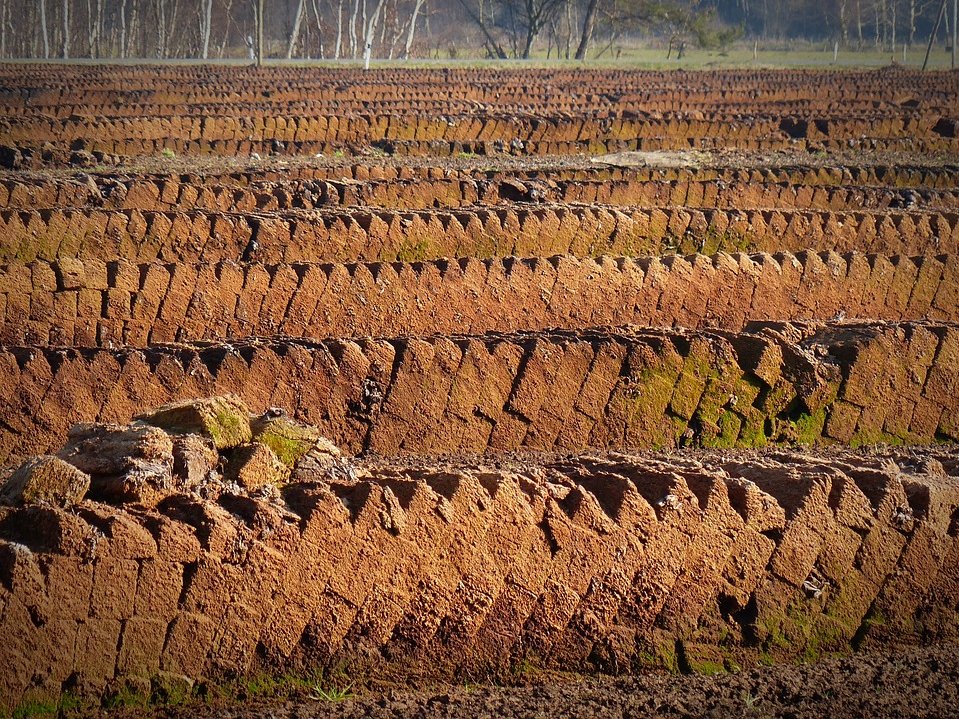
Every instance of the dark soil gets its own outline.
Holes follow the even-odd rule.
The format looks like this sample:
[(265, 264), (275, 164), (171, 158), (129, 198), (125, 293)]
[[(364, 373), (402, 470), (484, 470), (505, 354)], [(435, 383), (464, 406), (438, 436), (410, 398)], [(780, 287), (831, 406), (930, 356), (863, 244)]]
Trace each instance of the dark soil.
[(321, 719), (424, 717), (478, 719), (497, 717), (533, 717), (599, 719), (627, 717), (722, 717), (843, 718), (956, 717), (959, 705), (959, 647), (950, 644), (887, 654), (858, 655), (799, 666), (769, 667), (712, 676), (655, 674), (632, 677), (573, 677), (537, 675), (523, 677), (528, 686), (459, 685), (413, 690), (362, 690), (357, 696), (339, 701), (300, 699), (287, 700), (252, 700), (240, 705), (207, 704), (157, 709), (149, 713), (127, 710), (108, 714), (114, 719), (148, 716), (158, 719), (184, 719), (188, 717), (216, 717), (222, 719)]

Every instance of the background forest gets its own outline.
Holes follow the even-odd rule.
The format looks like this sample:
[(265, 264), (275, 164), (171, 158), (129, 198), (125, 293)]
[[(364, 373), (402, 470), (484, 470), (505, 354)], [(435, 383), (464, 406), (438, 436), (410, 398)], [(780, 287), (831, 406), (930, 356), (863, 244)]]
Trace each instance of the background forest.
[(263, 56), (273, 58), (340, 59), (379, 58), (598, 58), (620, 43), (643, 42), (671, 51), (683, 47), (721, 48), (739, 39), (764, 43), (817, 42), (839, 43), (841, 48), (890, 52), (926, 42), (935, 27), (938, 39), (948, 44), (954, 3), (937, 0), (0, 0), (0, 58), (142, 58), (251, 59), (256, 55), (258, 7), (263, 7)]

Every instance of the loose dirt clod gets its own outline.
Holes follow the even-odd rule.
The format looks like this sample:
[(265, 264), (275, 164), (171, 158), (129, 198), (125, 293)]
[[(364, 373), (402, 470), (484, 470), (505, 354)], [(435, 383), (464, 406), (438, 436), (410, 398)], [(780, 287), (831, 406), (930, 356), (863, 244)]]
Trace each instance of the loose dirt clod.
[(253, 420), (251, 424), (254, 441), (271, 449), (277, 459), (288, 468), (294, 467), (306, 454), (327, 455), (332, 459), (341, 456), (338, 448), (330, 442), (315, 428), (300, 423), (289, 417), (281, 410), (270, 408), (264, 415)]
[(228, 449), (250, 441), (253, 437), (249, 417), (249, 411), (240, 399), (229, 396), (224, 396), (203, 400), (186, 400), (165, 405), (152, 412), (136, 416), (138, 420), (161, 428), (172, 434), (197, 434), (211, 439), (218, 450)]
[(82, 471), (54, 456), (40, 456), (25, 461), (7, 480), (0, 493), (0, 502), (13, 505), (42, 503), (62, 507), (69, 507), (81, 502), (90, 486), (90, 477)]
[(224, 479), (236, 483), (248, 491), (256, 490), (268, 484), (281, 485), (288, 481), (290, 474), (290, 467), (283, 463), (268, 445), (259, 442), (255, 442), (249, 445), (244, 445), (234, 448), (230, 453), (224, 473)]

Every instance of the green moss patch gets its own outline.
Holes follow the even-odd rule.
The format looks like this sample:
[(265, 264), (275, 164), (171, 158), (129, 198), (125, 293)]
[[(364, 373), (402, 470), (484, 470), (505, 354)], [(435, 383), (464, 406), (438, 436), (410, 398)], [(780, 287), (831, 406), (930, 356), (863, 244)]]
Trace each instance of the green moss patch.
[(226, 449), (249, 443), (252, 438), (248, 409), (238, 397), (226, 396), (170, 403), (148, 414), (137, 416), (138, 420), (160, 428), (172, 434), (196, 434), (211, 439), (218, 450)]

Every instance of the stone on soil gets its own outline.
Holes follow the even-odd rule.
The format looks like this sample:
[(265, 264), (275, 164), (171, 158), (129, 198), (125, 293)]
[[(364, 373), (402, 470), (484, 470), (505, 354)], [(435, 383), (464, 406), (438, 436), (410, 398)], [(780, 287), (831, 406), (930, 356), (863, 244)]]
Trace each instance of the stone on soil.
[(173, 439), (159, 428), (141, 424), (122, 426), (103, 424), (78, 424), (70, 430), (68, 444), (57, 454), (61, 459), (90, 475), (90, 494), (92, 498), (115, 502), (131, 502), (153, 504), (177, 490), (173, 475)]
[(235, 448), (230, 454), (230, 458), (226, 466), (224, 480), (235, 482), (248, 491), (253, 491), (267, 484), (280, 485), (286, 483), (290, 477), (290, 468), (281, 461), (270, 447), (259, 442)]
[(229, 395), (224, 396), (176, 402), (165, 405), (154, 411), (138, 416), (138, 420), (163, 429), (172, 434), (195, 434), (212, 439), (215, 447), (220, 450), (232, 448), (251, 441), (252, 435), (249, 418), (249, 410), (239, 398)]
[(62, 507), (72, 506), (82, 501), (90, 486), (90, 476), (68, 463), (54, 456), (45, 455), (28, 459), (11, 475), (0, 494), (0, 501), (10, 505), (44, 503)]
[(317, 428), (303, 424), (285, 415), (275, 410), (252, 422), (253, 436), (256, 441), (269, 447), (284, 465), (291, 468), (307, 454), (324, 456), (333, 459), (340, 456), (340, 450), (321, 434)]

